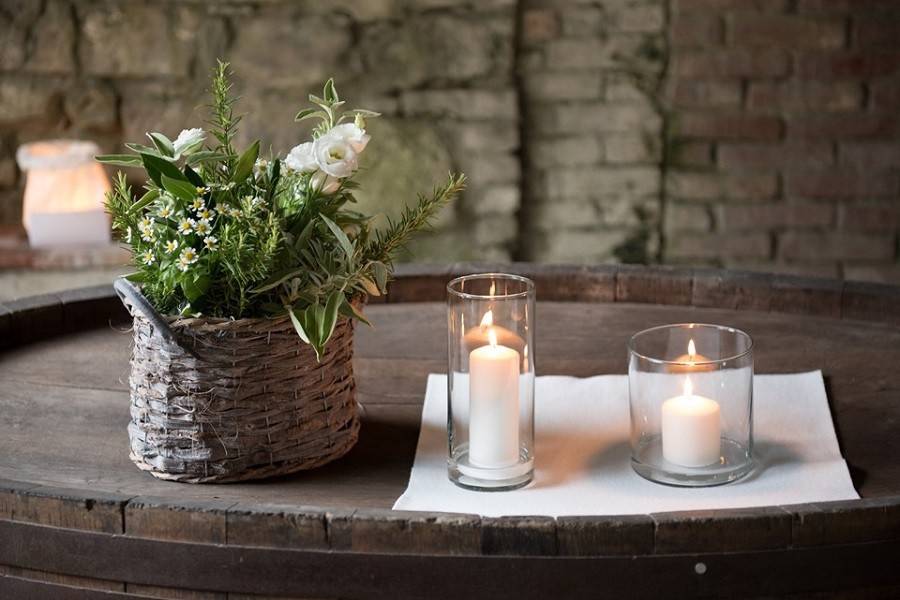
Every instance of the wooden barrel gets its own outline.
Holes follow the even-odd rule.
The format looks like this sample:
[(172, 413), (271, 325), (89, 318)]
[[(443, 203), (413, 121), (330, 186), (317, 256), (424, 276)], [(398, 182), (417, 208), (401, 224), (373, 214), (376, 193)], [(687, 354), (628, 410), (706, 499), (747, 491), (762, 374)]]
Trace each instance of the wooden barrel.
[[(344, 459), (318, 470), (264, 482), (214, 486), (194, 486), (158, 481), (134, 468), (127, 456), (129, 336), (124, 311), (108, 286), (25, 299), (0, 306), (0, 505), (0, 598), (458, 598), (646, 598), (699, 596), (728, 598), (801, 597), (900, 598), (900, 287), (726, 271), (612, 266), (576, 267), (515, 265), (404, 266), (387, 296), (366, 309), (375, 329), (358, 328), (355, 367), (364, 414), (360, 443)], [(445, 283), (456, 274), (497, 269), (535, 278), (539, 305), (540, 372), (581, 376), (625, 372), (625, 340), (635, 330), (668, 322), (703, 321), (733, 324), (754, 334), (758, 371), (767, 373), (823, 369), (838, 436), (861, 500), (758, 508), (617, 516), (483, 518), (479, 516), (388, 510), (405, 487), (414, 454), (426, 374), (445, 370)]]

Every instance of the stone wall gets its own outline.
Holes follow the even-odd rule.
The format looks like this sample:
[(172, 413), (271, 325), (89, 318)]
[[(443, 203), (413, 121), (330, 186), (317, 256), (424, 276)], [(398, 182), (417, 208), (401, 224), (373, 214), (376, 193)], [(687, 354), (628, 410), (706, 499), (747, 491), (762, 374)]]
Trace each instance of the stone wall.
[(471, 183), (467, 193), (414, 248), (417, 258), (436, 261), (513, 259), (561, 262), (666, 262), (743, 267), (899, 281), (900, 179), (900, 53), (900, 12), (890, 0), (336, 0), (0, 0), (0, 224), (19, 222), (22, 181), (12, 158), (17, 145), (37, 138), (78, 136), (94, 139), (111, 152), (153, 128), (174, 136), (184, 126), (201, 124), (209, 71), (217, 56), (232, 61), (245, 113), (244, 135), (266, 139), (275, 151), (286, 151), (307, 133), (291, 119), (307, 95), (333, 74), (343, 96), (385, 115), (370, 124), (374, 138), (361, 175), (363, 208), (392, 214), (452, 168), (467, 172)]
[(900, 225), (900, 115), (900, 3), (878, 0), (861, 2), (827, 0), (675, 0), (669, 30), (671, 53), (665, 99), (669, 108), (665, 205), (665, 257), (669, 262), (706, 263), (830, 276), (900, 281), (900, 268), (897, 264), (897, 236)]

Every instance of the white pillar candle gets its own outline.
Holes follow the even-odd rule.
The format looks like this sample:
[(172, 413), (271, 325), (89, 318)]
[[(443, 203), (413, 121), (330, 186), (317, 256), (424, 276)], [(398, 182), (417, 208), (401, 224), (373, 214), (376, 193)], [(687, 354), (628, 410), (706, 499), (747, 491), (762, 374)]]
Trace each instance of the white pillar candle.
[(519, 370), (520, 355), (516, 350), (497, 344), (496, 333), (488, 331), (489, 344), (472, 350), (469, 357), (469, 396), (470, 400), (469, 415), (469, 461), (473, 466), (485, 468), (503, 468), (517, 464), (519, 460)]
[(687, 467), (702, 467), (718, 462), (720, 458), (720, 441), (721, 429), (719, 404), (710, 398), (693, 394), (692, 386), (690, 380), (686, 378), (684, 386), (684, 394), (665, 400), (662, 406), (662, 443), (664, 459), (671, 463)]

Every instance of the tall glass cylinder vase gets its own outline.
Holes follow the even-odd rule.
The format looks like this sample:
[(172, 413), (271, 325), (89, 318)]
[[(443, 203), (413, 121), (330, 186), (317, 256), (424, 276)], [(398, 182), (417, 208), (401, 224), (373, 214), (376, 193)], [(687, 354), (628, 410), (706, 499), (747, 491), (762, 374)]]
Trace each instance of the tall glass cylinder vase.
[(463, 276), (448, 283), (448, 441), (449, 445), (448, 472), (450, 479), (459, 486), (475, 490), (498, 491), (519, 488), (529, 483), (533, 475), (534, 451), (534, 351), (533, 334), (535, 310), (535, 290), (533, 281), (520, 276), (495, 273)]
[(636, 333), (629, 342), (629, 391), (631, 423), (632, 466), (637, 473), (650, 480), (666, 484), (692, 487), (725, 484), (742, 477), (752, 470), (752, 413), (753, 367), (752, 341), (749, 335), (734, 328), (716, 325), (689, 323), (657, 327)]

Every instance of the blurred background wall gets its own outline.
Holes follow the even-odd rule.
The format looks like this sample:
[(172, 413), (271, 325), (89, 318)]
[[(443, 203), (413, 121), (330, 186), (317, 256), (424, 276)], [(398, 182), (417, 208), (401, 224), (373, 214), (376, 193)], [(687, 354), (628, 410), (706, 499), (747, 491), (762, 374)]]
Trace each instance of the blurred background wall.
[[(378, 0), (0, 0), (0, 222), (14, 229), (20, 221), (22, 178), (13, 159), (18, 144), (40, 138), (81, 137), (95, 140), (107, 151), (120, 151), (122, 141), (140, 141), (146, 130), (159, 130), (173, 137), (184, 127), (202, 125), (208, 74), (218, 56), (233, 62), (245, 139), (260, 138), (282, 153), (308, 133), (291, 118), (329, 75), (352, 104), (384, 113), (370, 124), (373, 141), (364, 163), (362, 201), (366, 208), (392, 214), (452, 168), (469, 174), (470, 190), (413, 249), (418, 261), (525, 260), (552, 262), (622, 262), (709, 265), (899, 282), (898, 241), (900, 219), (900, 3), (889, 0)], [(0, 266), (33, 266), (33, 259), (0, 241)]]

